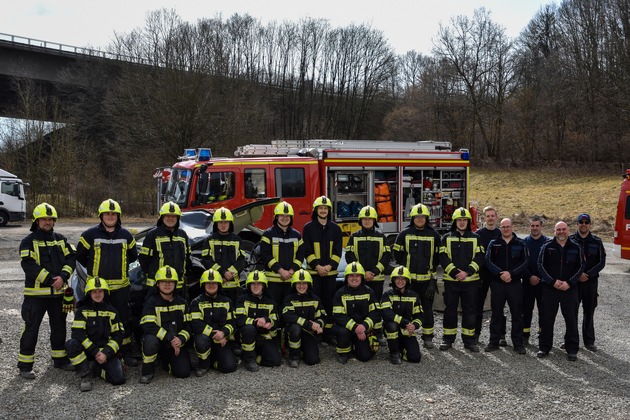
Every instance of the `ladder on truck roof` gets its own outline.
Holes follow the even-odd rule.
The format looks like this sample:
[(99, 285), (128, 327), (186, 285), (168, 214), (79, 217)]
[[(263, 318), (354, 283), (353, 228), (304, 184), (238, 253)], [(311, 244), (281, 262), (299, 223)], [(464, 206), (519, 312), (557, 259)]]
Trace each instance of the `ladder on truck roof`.
[(308, 155), (321, 158), (323, 150), (351, 150), (374, 151), (451, 151), (453, 145), (449, 142), (425, 141), (410, 142), (375, 140), (273, 140), (270, 145), (254, 144), (239, 146), (235, 152), (235, 156), (239, 157), (248, 156), (303, 156)]

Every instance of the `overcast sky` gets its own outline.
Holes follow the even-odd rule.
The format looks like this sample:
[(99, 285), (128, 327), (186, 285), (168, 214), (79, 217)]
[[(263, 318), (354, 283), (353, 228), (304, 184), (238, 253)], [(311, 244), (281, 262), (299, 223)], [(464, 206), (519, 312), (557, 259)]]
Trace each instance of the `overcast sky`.
[(492, 20), (505, 28), (507, 36), (516, 37), (542, 5), (549, 4), (554, 0), (388, 0), (322, 0), (316, 1), (282, 0), (115, 0), (102, 1), (88, 0), (4, 0), (0, 12), (0, 33), (82, 47), (103, 48), (112, 41), (114, 33), (127, 33), (135, 28), (144, 27), (147, 12), (163, 8), (174, 9), (183, 20), (193, 22), (200, 18), (211, 18), (221, 14), (224, 20), (235, 13), (248, 14), (260, 20), (265, 24), (272, 20), (297, 22), (304, 17), (328, 19), (333, 27), (345, 27), (352, 23), (370, 25), (375, 29), (381, 30), (399, 55), (411, 50), (427, 54), (431, 54), (432, 40), (436, 35), (440, 23), (448, 25), (451, 18), (460, 15), (472, 16), (474, 10), (483, 6), (490, 11)]

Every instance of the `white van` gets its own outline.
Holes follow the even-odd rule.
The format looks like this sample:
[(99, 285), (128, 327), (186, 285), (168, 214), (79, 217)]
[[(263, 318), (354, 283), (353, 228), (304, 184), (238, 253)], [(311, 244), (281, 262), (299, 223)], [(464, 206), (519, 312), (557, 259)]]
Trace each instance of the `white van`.
[(25, 220), (26, 214), (26, 200), (24, 188), (24, 183), (16, 176), (4, 170), (0, 169), (0, 227), (6, 226), (8, 222), (21, 221)]

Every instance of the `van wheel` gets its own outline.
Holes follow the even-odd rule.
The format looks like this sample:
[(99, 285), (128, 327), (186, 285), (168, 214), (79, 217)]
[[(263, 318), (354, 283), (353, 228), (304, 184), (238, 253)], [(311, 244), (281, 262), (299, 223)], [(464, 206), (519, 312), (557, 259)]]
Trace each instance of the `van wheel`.
[(3, 227), (7, 225), (9, 221), (9, 216), (6, 212), (2, 211), (0, 211), (0, 227)]

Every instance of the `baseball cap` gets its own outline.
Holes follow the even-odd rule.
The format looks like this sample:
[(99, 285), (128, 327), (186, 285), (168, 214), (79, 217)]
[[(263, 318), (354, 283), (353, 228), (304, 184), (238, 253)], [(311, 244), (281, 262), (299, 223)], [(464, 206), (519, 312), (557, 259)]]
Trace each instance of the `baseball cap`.
[(587, 213), (582, 213), (577, 217), (577, 221), (585, 220), (589, 222), (590, 224), (591, 220), (590, 215)]

